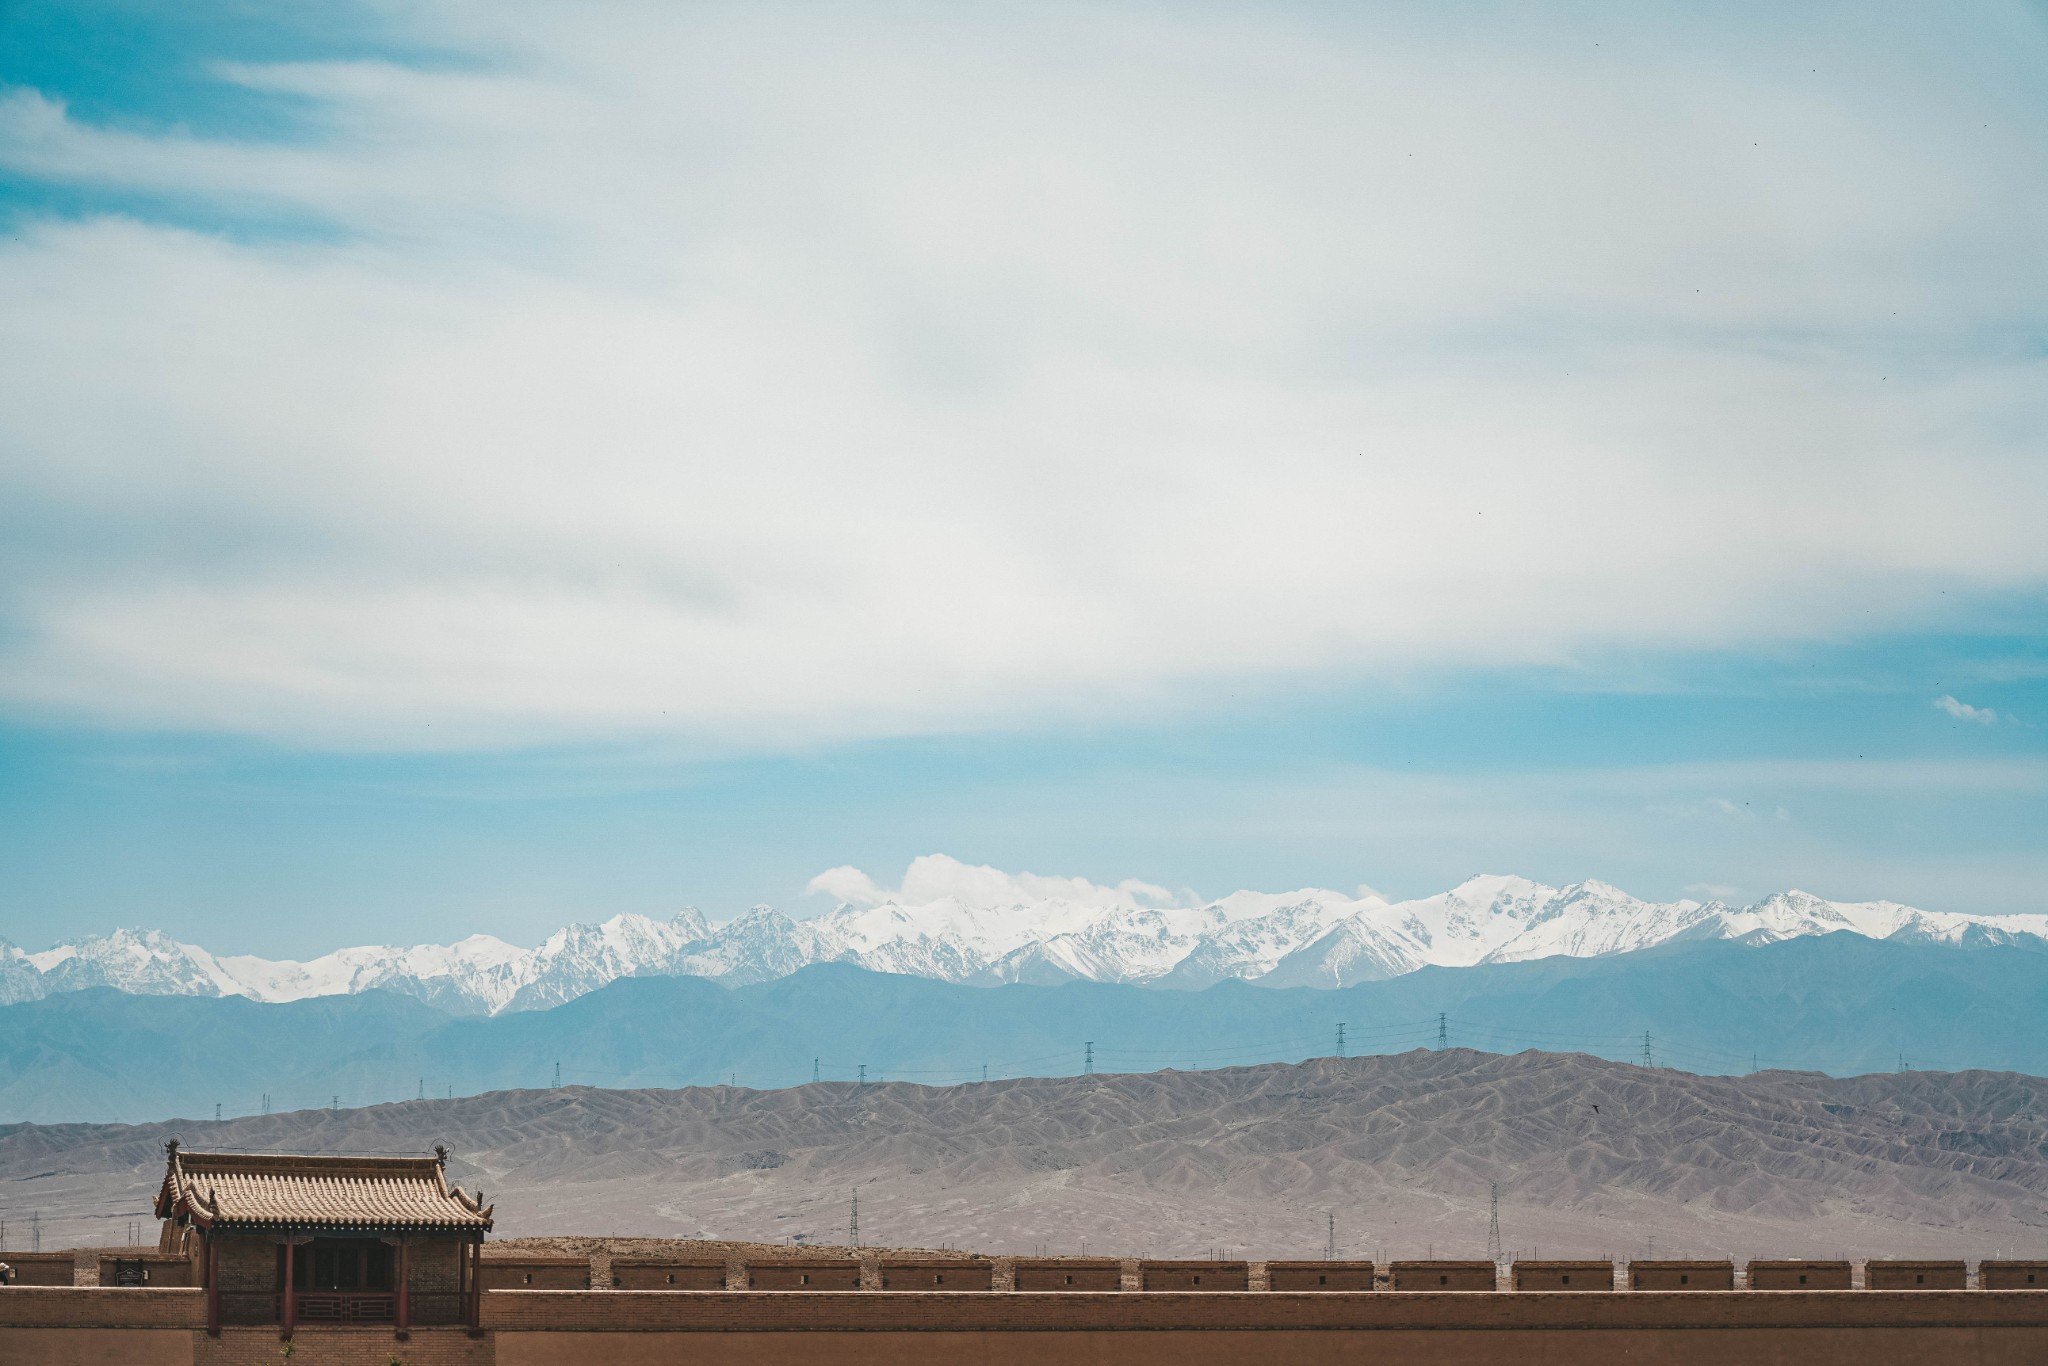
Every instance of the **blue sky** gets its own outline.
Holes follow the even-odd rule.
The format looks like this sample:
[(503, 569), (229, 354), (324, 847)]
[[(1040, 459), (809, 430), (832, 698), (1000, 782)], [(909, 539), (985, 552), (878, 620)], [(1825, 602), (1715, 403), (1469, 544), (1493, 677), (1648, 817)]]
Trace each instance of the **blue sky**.
[(325, 12), (313, 28), (260, 7), (18, 4), (0, 12), (0, 394), (0, 936), (31, 947), (128, 923), (265, 954), (490, 932), (528, 943), (565, 920), (697, 904), (716, 917), (764, 900), (798, 911), (813, 873), (852, 863), (886, 880), (916, 855), (1218, 893), (1315, 885), (1421, 895), (1481, 870), (1612, 881), (1642, 895), (1754, 898), (1785, 887), (1958, 910), (2041, 910), (2048, 881), (2048, 503), (2045, 24), (2039, 9), (1652, 7), (1440, 12), (1434, 7), (1050, 7), (964, 16), (920, 7), (478, 6), (449, 2)]

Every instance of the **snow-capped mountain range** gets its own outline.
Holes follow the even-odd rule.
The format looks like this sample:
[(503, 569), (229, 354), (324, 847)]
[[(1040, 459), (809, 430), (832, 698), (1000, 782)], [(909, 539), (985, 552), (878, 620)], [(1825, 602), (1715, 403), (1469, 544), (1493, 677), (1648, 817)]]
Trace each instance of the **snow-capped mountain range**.
[(0, 1005), (96, 986), (152, 995), (243, 996), (271, 1003), (389, 988), (458, 1011), (493, 1013), (558, 1005), (625, 976), (698, 976), (736, 985), (769, 980), (824, 961), (973, 985), (1087, 980), (1195, 989), (1233, 978), (1270, 986), (1342, 987), (1435, 966), (1458, 967), (1560, 956), (1602, 957), (1684, 940), (1716, 939), (1758, 944), (1835, 932), (1958, 946), (2019, 943), (2048, 948), (2048, 915), (1983, 916), (1921, 910), (1891, 902), (1842, 903), (1791, 890), (1739, 909), (1717, 901), (1646, 902), (1596, 880), (1555, 888), (1512, 876), (1480, 875), (1437, 895), (1394, 903), (1368, 891), (1239, 892), (1205, 904), (1136, 882), (1108, 888), (1083, 881), (1007, 874), (933, 855), (915, 861), (899, 889), (881, 889), (853, 869), (834, 869), (812, 886), (844, 897), (834, 911), (797, 920), (764, 906), (714, 927), (693, 909), (664, 921), (637, 914), (565, 927), (531, 950), (482, 934), (445, 946), (349, 948), (304, 963), (218, 955), (150, 930), (127, 930), (31, 953), (0, 941)]

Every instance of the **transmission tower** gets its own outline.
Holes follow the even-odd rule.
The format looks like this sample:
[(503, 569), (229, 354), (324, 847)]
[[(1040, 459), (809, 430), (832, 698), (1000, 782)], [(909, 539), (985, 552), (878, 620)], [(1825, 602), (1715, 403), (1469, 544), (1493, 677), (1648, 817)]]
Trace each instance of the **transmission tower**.
[(866, 1065), (863, 1063), (858, 1065), (858, 1085), (864, 1088), (866, 1081)]
[(1334, 1227), (1334, 1210), (1326, 1211), (1326, 1260), (1335, 1261), (1337, 1254)]
[(1440, 1011), (1437, 1022), (1437, 1046), (1439, 1050), (1447, 1047), (1447, 1013)]
[(331, 1113), (338, 1113), (339, 1105), (339, 1098), (337, 1094), (331, 1097)]
[(1084, 1075), (1093, 1075), (1094, 1071), (1093, 1054), (1093, 1042), (1088, 1040), (1085, 1044)]
[(31, 1212), (31, 1251), (40, 1252), (40, 1217), (39, 1212)]
[(1646, 1068), (1654, 1067), (1652, 1047), (1652, 1036), (1649, 1030), (1645, 1030), (1643, 1037), (1641, 1065)]
[(418, 1082), (418, 1092), (417, 1099), (424, 1100), (424, 1080), (422, 1076)]
[(217, 1123), (221, 1121), (223, 1108), (221, 1103), (217, 1102), (215, 1108), (215, 1119)]
[(1502, 1260), (1503, 1252), (1499, 1216), (1499, 1183), (1491, 1183), (1490, 1188), (1490, 1210), (1488, 1236), (1488, 1258), (1496, 1264)]
[(851, 1193), (849, 1225), (849, 1245), (856, 1248), (860, 1246), (858, 1192), (856, 1187)]
[(554, 1064), (553, 1085), (556, 1089), (561, 1086), (561, 1065), (558, 1059)]
[(813, 1066), (813, 1083), (819, 1082), (821, 1078), (821, 1066), (820, 1059), (814, 1055)]
[(988, 1065), (985, 1061), (981, 1066), (981, 1079), (984, 1084), (988, 1082)]
[(1346, 1027), (1346, 1022), (1338, 1022), (1336, 1026), (1336, 1056), (1340, 1058), (1346, 1057), (1346, 1041), (1345, 1037)]

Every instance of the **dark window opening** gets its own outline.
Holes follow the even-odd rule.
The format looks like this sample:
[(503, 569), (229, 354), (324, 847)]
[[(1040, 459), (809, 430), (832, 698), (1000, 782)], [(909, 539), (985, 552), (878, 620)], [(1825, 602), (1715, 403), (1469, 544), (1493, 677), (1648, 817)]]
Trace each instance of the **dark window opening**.
[[(393, 1247), (375, 1240), (315, 1239), (292, 1248), (292, 1284), (295, 1291), (364, 1291), (387, 1292), (393, 1289)], [(283, 1281), (284, 1247), (280, 1244), (277, 1255), (277, 1284), (281, 1290)]]
[(1681, 1273), (1680, 1280), (1681, 1285), (1685, 1285), (1689, 1283), (1689, 1275)]

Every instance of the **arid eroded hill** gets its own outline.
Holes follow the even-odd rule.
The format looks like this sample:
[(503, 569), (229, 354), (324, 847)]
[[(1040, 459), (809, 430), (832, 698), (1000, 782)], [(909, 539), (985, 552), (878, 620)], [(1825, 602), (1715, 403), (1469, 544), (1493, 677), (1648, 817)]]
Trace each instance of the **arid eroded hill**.
[(1091, 1250), (1165, 1254), (1224, 1248), (1255, 1256), (1318, 1252), (1334, 1210), (1340, 1249), (1353, 1254), (1483, 1251), (1490, 1183), (1500, 1183), (1507, 1246), (1553, 1253), (1716, 1253), (2048, 1251), (2048, 1081), (2008, 1073), (1912, 1073), (1839, 1079), (1790, 1072), (1715, 1079), (1558, 1054), (1450, 1051), (1224, 1070), (1008, 1081), (947, 1088), (827, 1083), (768, 1092), (729, 1088), (617, 1091), (575, 1087), (171, 1126), (14, 1126), (0, 1130), (0, 1201), (17, 1220), (39, 1211), (46, 1242), (119, 1241), (154, 1189), (161, 1141), (175, 1131), (189, 1146), (318, 1151), (415, 1151), (445, 1141), (460, 1155), (459, 1178), (497, 1200), (502, 1234), (630, 1234), (842, 1241), (856, 1186), (867, 1240), (1002, 1252)]

